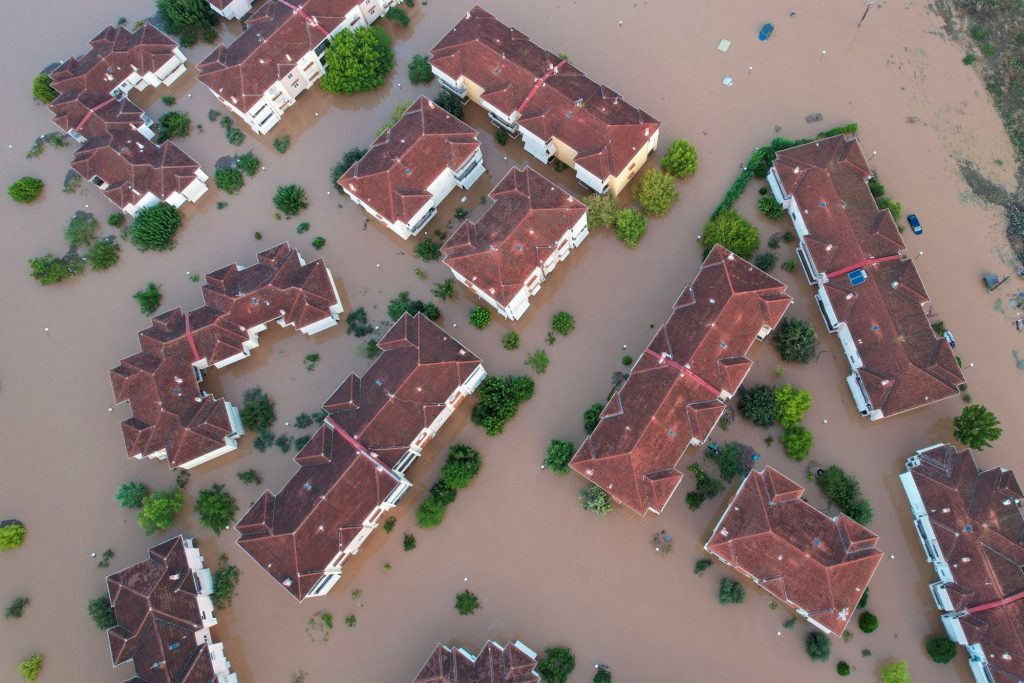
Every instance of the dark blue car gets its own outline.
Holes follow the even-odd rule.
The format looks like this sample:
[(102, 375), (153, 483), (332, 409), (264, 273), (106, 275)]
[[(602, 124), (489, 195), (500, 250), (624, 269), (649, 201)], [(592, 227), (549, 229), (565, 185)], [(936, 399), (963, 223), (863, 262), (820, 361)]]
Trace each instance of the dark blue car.
[(767, 41), (772, 34), (774, 29), (773, 24), (769, 23), (765, 23), (761, 29), (758, 38), (761, 42)]
[(915, 235), (919, 235), (923, 234), (923, 228), (916, 214), (908, 214), (907, 219), (912, 231)]

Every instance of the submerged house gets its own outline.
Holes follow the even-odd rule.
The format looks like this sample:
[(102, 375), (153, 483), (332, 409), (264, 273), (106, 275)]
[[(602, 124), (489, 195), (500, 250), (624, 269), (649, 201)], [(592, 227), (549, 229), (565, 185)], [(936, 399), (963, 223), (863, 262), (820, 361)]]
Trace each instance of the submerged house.
[(380, 135), (362, 158), (351, 166), (337, 182), (351, 199), (403, 239), (419, 234), (436, 213), (438, 205), (457, 187), (468, 190), (485, 172), (480, 145), (476, 131), (422, 95), (411, 104), (399, 120)]
[(322, 56), (333, 37), (341, 31), (370, 25), (395, 4), (395, 0), (277, 0), (266, 3), (246, 19), (244, 32), (229, 45), (221, 44), (199, 64), (199, 80), (206, 85), (218, 100), (258, 134), (266, 134), (280, 121), (285, 111), (293, 105), (301, 93), (309, 89), (326, 73)]
[(117, 623), (107, 631), (113, 666), (132, 660), (136, 674), (128, 683), (237, 683), (238, 679), (224, 653), (224, 645), (213, 640), (210, 629), (217, 624), (212, 600), (213, 578), (193, 540), (178, 536), (149, 549), (149, 559), (107, 576), (107, 590)]
[(725, 402), (738, 391), (753, 363), (746, 355), (755, 341), (764, 339), (781, 319), (793, 300), (785, 292), (786, 286), (718, 244), (710, 252), (691, 284), (682, 291), (670, 316), (635, 363), (625, 383), (612, 396), (602, 412), (599, 423), (574, 455), (569, 467), (610, 494), (613, 499), (641, 516), (663, 510), (684, 476), (676, 467), (687, 446), (705, 443), (725, 410)]
[(506, 25), (477, 5), (430, 50), (430, 64), (442, 87), (463, 99), (468, 98), (485, 109), (492, 124), (511, 135), (521, 137), (526, 150), (545, 164), (556, 159), (574, 170), (579, 182), (593, 192), (619, 194), (657, 148), (660, 123), (648, 114), (625, 101), (618, 93), (593, 81), (566, 58), (536, 45), (524, 33)]
[(463, 648), (454, 648), (439, 643), (411, 683), (539, 683), (540, 677), (536, 670), (537, 654), (520, 641), (510, 642), (503, 646), (496, 642), (488, 640), (478, 655), (474, 655)]
[(185, 57), (175, 42), (150, 24), (146, 23), (133, 32), (121, 27), (107, 27), (90, 42), (91, 50), (83, 56), (67, 60), (50, 73), (51, 85), (59, 94), (49, 105), (55, 125), (80, 144), (70, 165), (78, 175), (99, 187), (106, 197), (123, 211), (133, 216), (141, 209), (164, 202), (178, 208), (187, 201), (196, 202), (206, 191), (208, 177), (194, 160), (171, 142), (154, 143), (153, 119), (127, 98), (133, 91), (173, 84), (185, 71)]
[(800, 241), (796, 254), (808, 281), (817, 290), (816, 299), (827, 329), (838, 336), (852, 371), (846, 380), (859, 413), (875, 420), (905, 412), (958, 394), (964, 378), (948, 340), (935, 334), (928, 320), (930, 301), (913, 260), (906, 257), (903, 240), (889, 210), (880, 210), (866, 182), (873, 174), (858, 142), (841, 134), (779, 152), (767, 179), (776, 199), (784, 204)]
[(802, 500), (804, 488), (769, 466), (761, 471), (751, 471), (741, 484), (704, 547), (710, 553), (748, 578), (793, 609), (811, 624), (830, 635), (842, 636), (882, 557), (876, 546), (878, 536), (843, 513), (831, 518)]
[(466, 221), (455, 230), (442, 247), (443, 261), (451, 270), (457, 280), (468, 287), (506, 319), (520, 319), (530, 305), (530, 297), (539, 293), (542, 284), (560, 262), (567, 258), (571, 250), (580, 245), (589, 233), (587, 226), (587, 206), (529, 167), (511, 169), (488, 195), (492, 203), (478, 221)]
[(941, 620), (950, 639), (966, 647), (970, 670), (978, 683), (1024, 681), (1024, 518), (1021, 511), (1024, 495), (1013, 471), (1002, 467), (980, 470), (970, 449), (958, 450), (950, 444), (938, 444), (918, 450), (907, 462), (907, 469), (900, 477), (927, 560), (933, 567), (939, 579), (930, 585), (932, 597), (942, 614)]
[(188, 313), (176, 308), (153, 317), (151, 326), (139, 333), (141, 352), (124, 359), (110, 374), (116, 403), (129, 402), (132, 414), (121, 426), (129, 457), (167, 460), (169, 467), (189, 469), (237, 448), (237, 438), (244, 433), (237, 407), (200, 389), (200, 385), (209, 367), (221, 368), (248, 357), (252, 349), (258, 346), (258, 336), (272, 321), (310, 335), (336, 324), (343, 309), (333, 278), (322, 259), (306, 264), (298, 252), (285, 243), (259, 253), (255, 265), (241, 268), (235, 263), (208, 274), (202, 289), (205, 305)]
[(487, 375), (479, 359), (425, 316), (405, 314), (378, 343), (382, 353), (361, 377), (352, 373), (323, 405), (324, 423), (294, 458), (300, 468), (276, 495), (267, 490), (236, 524), (239, 546), (297, 600), (324, 595), (341, 579), (343, 564), (357, 553), (365, 540), (379, 524), (384, 513), (397, 505), (411, 484), (404, 474), (463, 401), (477, 388)]

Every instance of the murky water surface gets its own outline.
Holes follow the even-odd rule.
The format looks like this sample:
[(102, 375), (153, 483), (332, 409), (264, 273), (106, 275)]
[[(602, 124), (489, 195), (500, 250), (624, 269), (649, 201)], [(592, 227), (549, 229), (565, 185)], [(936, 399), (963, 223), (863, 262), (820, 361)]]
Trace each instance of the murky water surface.
[[(838, 658), (855, 666), (851, 680), (875, 680), (882, 662), (905, 657), (917, 681), (968, 681), (964, 656), (945, 668), (928, 661), (922, 638), (941, 629), (926, 585), (935, 578), (924, 562), (896, 476), (912, 449), (950, 438), (949, 419), (963, 407), (960, 398), (874, 425), (856, 415), (843, 379), (847, 371), (838, 343), (829, 338), (815, 364), (785, 370), (784, 379), (813, 391), (815, 404), (806, 420), (817, 436), (812, 458), (855, 472), (870, 498), (885, 558), (871, 586), (871, 605), (883, 624), (876, 633), (834, 643), (831, 664), (810, 663), (802, 648), (807, 625), (783, 631), (788, 612), (769, 609), (768, 595), (750, 588), (744, 605), (721, 607), (716, 602), (717, 581), (731, 572), (717, 565), (700, 578), (691, 571), (725, 498), (691, 513), (682, 500), (689, 478), (661, 516), (641, 520), (620, 509), (604, 519), (578, 511), (575, 496), (583, 481), (538, 468), (549, 438), (582, 439), (581, 411), (607, 395), (621, 355), (639, 352), (701, 260), (695, 237), (753, 147), (777, 134), (796, 139), (853, 119), (889, 193), (922, 218), (926, 234), (906, 237), (934, 301), (935, 313), (956, 333), (973, 399), (997, 410), (1006, 428), (999, 448), (980, 453), (981, 464), (1020, 466), (1022, 377), (1013, 355), (1024, 343), (1011, 327), (1006, 299), (1020, 280), (987, 295), (980, 275), (1010, 272), (996, 213), (976, 204), (956, 172), (953, 156), (965, 155), (1000, 182), (1011, 182), (1011, 150), (980, 82), (922, 1), (876, 4), (860, 30), (861, 2), (500, 1), (487, 7), (664, 121), (663, 141), (685, 135), (700, 148), (700, 171), (681, 186), (681, 201), (666, 218), (652, 221), (642, 246), (633, 252), (599, 231), (560, 268), (523, 321), (478, 332), (465, 324), (471, 298), (443, 304), (444, 321), (495, 373), (522, 372), (525, 353), (543, 346), (550, 316), (560, 309), (574, 313), (578, 329), (548, 349), (552, 365), (503, 437), (489, 440), (460, 411), (410, 473), (416, 485), (433, 482), (448, 444), (464, 440), (485, 453), (486, 466), (437, 530), (417, 531), (417, 550), (405, 554), (400, 545), (424, 486), (403, 500), (395, 533), (373, 536), (330, 596), (299, 605), (237, 548), (233, 529), (216, 538), (185, 514), (177, 531), (194, 534), (209, 562), (226, 552), (244, 573), (233, 608), (221, 612), (215, 632), (243, 681), (283, 682), (302, 669), (310, 682), (408, 682), (438, 640), (477, 650), (485, 639), (521, 639), (536, 649), (566, 643), (577, 652), (575, 683), (589, 680), (595, 662), (610, 664), (618, 681), (830, 681)], [(35, 3), (9, 3), (0, 36), (8, 67), (3, 72), (2, 184), (29, 173), (46, 179), (45, 199), (29, 207), (4, 203), (0, 354), (0, 518), (18, 516), (30, 529), (25, 548), (0, 556), (0, 603), (22, 593), (32, 598), (25, 618), (0, 624), (0, 680), (14, 680), (16, 663), (35, 649), (47, 655), (42, 681), (115, 682), (130, 677), (129, 665), (112, 671), (106, 639), (88, 620), (84, 603), (105, 589), (91, 553), (113, 548), (116, 568), (138, 561), (159, 537), (146, 538), (111, 498), (119, 482), (132, 479), (163, 488), (174, 480), (162, 464), (126, 460), (118, 425), (127, 406), (112, 407), (107, 370), (137, 349), (136, 331), (147, 324), (129, 295), (150, 280), (161, 283), (165, 305), (198, 306), (201, 290), (185, 276), (233, 262), (251, 263), (257, 251), (287, 238), (311, 257), (311, 237), (326, 236), (326, 258), (349, 310), (362, 305), (379, 321), (388, 299), (403, 288), (424, 299), (445, 269), (413, 260), (410, 249), (330, 188), (327, 170), (346, 148), (365, 144), (396, 103), (437, 88), (409, 86), (404, 68), (412, 54), (425, 52), (470, 6), (463, 0), (434, 0), (414, 11), (410, 29), (395, 31), (399, 70), (388, 89), (356, 98), (306, 93), (271, 137), (290, 133), (293, 145), (282, 158), (265, 139), (247, 138), (267, 168), (236, 197), (209, 195), (187, 210), (188, 223), (173, 253), (141, 254), (126, 246), (117, 268), (44, 290), (28, 278), (25, 260), (50, 250), (61, 253), (63, 225), (75, 210), (88, 208), (103, 220), (112, 208), (94, 187), (76, 195), (59, 192), (72, 150), (49, 150), (36, 161), (23, 158), (35, 135), (51, 130), (48, 112), (27, 97), (36, 68), (84, 51), (88, 39), (122, 14), (132, 23), (150, 9), (146, 1), (56, 2), (41, 16)], [(341, 327), (310, 338), (282, 331), (267, 332), (251, 358), (207, 379), (209, 389), (238, 402), (245, 388), (258, 383), (275, 398), (282, 420), (317, 407), (348, 373), (368, 366)], [(216, 158), (237, 151), (205, 116), (216, 100), (192, 77), (137, 98), (156, 118), (168, 108), (158, 98), (171, 93), (207, 129), (180, 143), (210, 174)], [(256, 467), (275, 491), (296, 468), (289, 455), (253, 452), (248, 437), (237, 452), (203, 467), (191, 479), (188, 509), (198, 488), (223, 481), (244, 506), (259, 494), (236, 480), (235, 472)], [(467, 193), (464, 206), (479, 214), (481, 196), (525, 155), (516, 144), (498, 148), (480, 110), (470, 108), (469, 121), (482, 130), (488, 175)], [(276, 185), (293, 181), (311, 191), (310, 232), (297, 237), (293, 221), (275, 221), (270, 199)], [(792, 313), (820, 321), (800, 273), (782, 275), (796, 301)], [(308, 618), (325, 608), (339, 625), (326, 643), (305, 633)], [(762, 344), (749, 383), (775, 381), (776, 353)], [(453, 609), (454, 594), (468, 587), (480, 596), (484, 608), (465, 618)], [(799, 480), (803, 468), (786, 460), (777, 444), (763, 449), (764, 460)], [(763, 446), (765, 433), (739, 423), (717, 436)], [(663, 528), (676, 539), (669, 557), (656, 555), (649, 539)], [(522, 349), (507, 353), (498, 342), (506, 328), (521, 333)], [(764, 20), (776, 22), (775, 35), (764, 45), (755, 39)], [(431, 228), (441, 228), (462, 196), (452, 196)], [(315, 351), (324, 359), (314, 373), (304, 371), (302, 357)], [(753, 218), (756, 184), (739, 205)], [(715, 50), (721, 37), (733, 41), (727, 54)], [(809, 126), (803, 116), (817, 111), (825, 118)], [(341, 624), (347, 613), (358, 617), (355, 629)], [(188, 51), (194, 65), (209, 47)], [(571, 176), (550, 173), (575, 191)]]

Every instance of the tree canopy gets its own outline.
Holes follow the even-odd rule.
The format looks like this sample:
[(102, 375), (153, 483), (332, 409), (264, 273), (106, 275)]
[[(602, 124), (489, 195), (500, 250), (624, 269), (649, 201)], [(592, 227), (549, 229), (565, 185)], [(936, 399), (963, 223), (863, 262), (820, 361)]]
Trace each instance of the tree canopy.
[(274, 206), (284, 215), (290, 217), (298, 215), (301, 211), (309, 207), (308, 198), (306, 192), (301, 186), (294, 184), (285, 186), (279, 186), (273, 198)]
[(937, 636), (928, 639), (926, 642), (926, 649), (931, 659), (937, 663), (946, 664), (956, 657), (957, 645), (947, 637), (943, 636)]
[(224, 168), (218, 168), (215, 172), (214, 180), (217, 188), (229, 194), (235, 194), (241, 190), (245, 183), (243, 174), (238, 168), (226, 167)]
[(25, 176), (13, 182), (8, 188), (8, 195), (15, 201), (21, 203), (30, 203), (36, 199), (42, 193), (44, 185), (43, 181), (37, 178)]
[(105, 630), (111, 628), (117, 624), (116, 617), (108, 596), (104, 594), (97, 597), (89, 601), (87, 605), (87, 610), (90, 617), (98, 629)]
[(32, 95), (38, 101), (44, 104), (48, 104), (54, 100), (60, 94), (51, 86), (52, 80), (50, 75), (46, 73), (39, 73), (33, 78), (32, 85)]
[(618, 203), (615, 197), (609, 193), (605, 194), (601, 194), (593, 193), (582, 198), (581, 201), (588, 207), (587, 214), (587, 220), (588, 228), (605, 228), (610, 227), (614, 224), (617, 212), (619, 211)]
[(710, 251), (715, 244), (720, 244), (742, 258), (750, 259), (760, 246), (760, 237), (756, 229), (741, 215), (732, 208), (720, 211), (706, 224), (701, 237), (701, 242), (706, 251)]
[(777, 408), (776, 393), (773, 387), (765, 385), (759, 385), (749, 389), (744, 389), (740, 391), (737, 409), (741, 416), (758, 426), (767, 428), (774, 424), (778, 412)]
[(480, 453), (476, 450), (464, 444), (455, 444), (450, 448), (447, 459), (441, 470), (441, 479), (454, 489), (464, 489), (478, 473), (482, 464)]
[(678, 199), (678, 192), (673, 177), (667, 173), (652, 168), (644, 172), (633, 188), (633, 194), (641, 209), (646, 215), (664, 216)]
[(172, 525), (175, 517), (184, 505), (183, 491), (179, 488), (175, 487), (164, 491), (156, 491), (151, 493), (144, 499), (142, 508), (139, 512), (138, 517), (139, 526), (149, 535), (166, 529)]
[(1002, 432), (999, 421), (995, 414), (979, 403), (966, 406), (959, 416), (953, 418), (953, 434), (956, 439), (968, 447), (980, 450), (988, 447), (1001, 436)]
[(907, 662), (903, 660), (886, 664), (882, 670), (882, 683), (912, 683)]
[(807, 320), (792, 318), (784, 318), (772, 335), (773, 341), (783, 360), (792, 362), (807, 363), (814, 359), (819, 343), (819, 338), (811, 323)]
[(158, 123), (159, 135), (158, 133), (157, 142), (162, 142), (170, 139), (187, 137), (191, 132), (191, 119), (187, 113), (175, 111), (171, 111), (164, 114), (159, 118)]
[(156, 0), (157, 12), (162, 24), (170, 33), (178, 36), (186, 47), (193, 45), (199, 40), (210, 43), (218, 37), (214, 28), (219, 22), (219, 17), (205, 0)]
[(149, 495), (150, 489), (146, 484), (137, 482), (125, 482), (120, 485), (115, 495), (115, 500), (117, 500), (121, 508), (136, 509), (142, 508), (145, 498)]
[(580, 508), (587, 511), (592, 511), (601, 516), (607, 515), (613, 509), (613, 504), (611, 496), (604, 490), (595, 484), (591, 484), (586, 488), (581, 490), (578, 497)]
[(695, 147), (686, 139), (677, 139), (672, 142), (660, 162), (662, 169), (668, 173), (678, 178), (685, 178), (694, 174), (698, 165), (698, 157)]
[(0, 525), (0, 552), (3, 552), (21, 547), (24, 542), (26, 534), (26, 528), (22, 523), (15, 521), (8, 521)]
[(161, 203), (154, 206), (144, 208), (139, 211), (131, 224), (129, 237), (132, 244), (141, 251), (155, 250), (160, 251), (168, 250), (174, 248), (174, 238), (181, 225), (182, 219), (180, 211), (176, 208), (166, 203)]
[(324, 53), (325, 74), (320, 81), (321, 88), (327, 92), (351, 94), (369, 91), (382, 87), (394, 64), (394, 57), (389, 36), (380, 27), (360, 27), (352, 30), (344, 30), (336, 34)]
[(245, 392), (243, 399), (243, 404), (240, 414), (244, 429), (251, 432), (261, 432), (270, 428), (276, 420), (276, 410), (274, 401), (259, 387), (252, 387)]
[(646, 220), (640, 212), (634, 209), (627, 208), (616, 211), (615, 218), (615, 231), (617, 238), (630, 248), (636, 248), (646, 232)]
[(567, 647), (552, 647), (545, 650), (544, 654), (539, 658), (536, 670), (544, 683), (565, 683), (575, 667), (575, 657), (571, 649)]
[(408, 66), (408, 73), (410, 82), (414, 84), (423, 84), (431, 82), (434, 76), (430, 65), (427, 56), (417, 54), (412, 57)]
[(517, 414), (519, 404), (531, 398), (534, 392), (535, 384), (533, 379), (525, 375), (509, 376), (490, 376), (483, 380), (477, 392), (478, 400), (472, 411), (471, 418), (474, 423), (482, 427), (489, 436), (495, 436), (502, 433), (505, 425)]
[(552, 471), (559, 474), (566, 474), (569, 470), (569, 463), (575, 452), (575, 446), (572, 441), (564, 440), (552, 440), (547, 450), (547, 455), (544, 461), (545, 466)]
[(806, 638), (805, 646), (808, 656), (814, 661), (826, 661), (830, 658), (831, 646), (828, 636), (816, 630), (809, 633)]
[(218, 483), (207, 489), (202, 489), (198, 494), (195, 505), (195, 509), (202, 525), (209, 529), (219, 536), (224, 529), (234, 518), (238, 510), (238, 506), (234, 498), (225, 489), (224, 485)]

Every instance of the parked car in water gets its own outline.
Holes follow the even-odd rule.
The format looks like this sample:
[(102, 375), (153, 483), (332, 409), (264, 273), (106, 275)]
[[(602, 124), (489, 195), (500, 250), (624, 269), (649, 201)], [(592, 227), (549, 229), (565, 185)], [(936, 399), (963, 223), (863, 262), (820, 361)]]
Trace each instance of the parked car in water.
[(919, 235), (923, 234), (923, 228), (916, 214), (908, 214), (907, 219), (912, 231), (915, 235)]
[(772, 34), (774, 29), (773, 23), (765, 23), (761, 29), (758, 38), (761, 42), (767, 41)]

